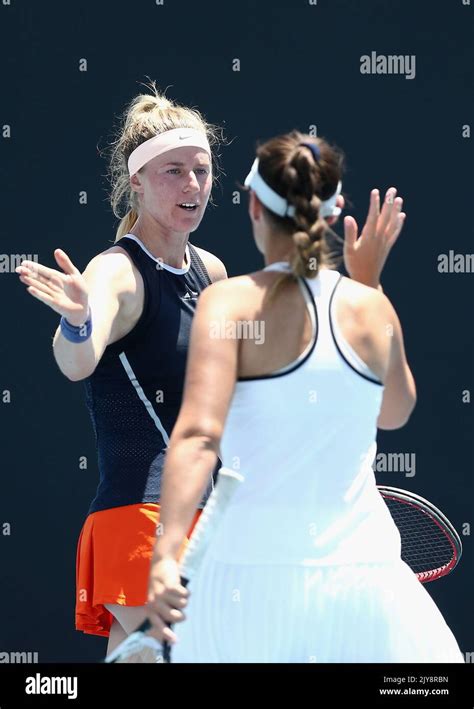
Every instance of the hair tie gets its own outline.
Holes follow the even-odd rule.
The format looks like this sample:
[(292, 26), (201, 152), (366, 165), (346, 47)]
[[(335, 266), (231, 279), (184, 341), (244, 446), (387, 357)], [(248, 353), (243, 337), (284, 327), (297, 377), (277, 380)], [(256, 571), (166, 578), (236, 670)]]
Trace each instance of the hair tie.
[(310, 142), (305, 142), (298, 144), (304, 146), (309, 148), (313, 154), (315, 161), (318, 162), (321, 156), (321, 152), (319, 147), (315, 144)]

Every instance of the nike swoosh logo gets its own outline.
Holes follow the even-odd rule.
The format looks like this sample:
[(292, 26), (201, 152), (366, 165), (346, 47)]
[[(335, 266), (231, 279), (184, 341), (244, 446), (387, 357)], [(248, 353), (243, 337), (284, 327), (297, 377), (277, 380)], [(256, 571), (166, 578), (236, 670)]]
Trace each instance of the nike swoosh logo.
[(189, 136), (179, 136), (179, 139), (181, 140), (191, 137)]

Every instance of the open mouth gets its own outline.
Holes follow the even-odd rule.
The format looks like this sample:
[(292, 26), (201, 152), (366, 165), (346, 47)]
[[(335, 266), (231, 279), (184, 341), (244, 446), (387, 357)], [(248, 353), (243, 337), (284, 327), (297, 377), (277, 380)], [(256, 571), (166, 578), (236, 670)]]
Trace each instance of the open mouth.
[(192, 212), (196, 210), (198, 210), (197, 209), (199, 205), (195, 203), (189, 202), (190, 203), (185, 202), (177, 205), (178, 206), (186, 211)]

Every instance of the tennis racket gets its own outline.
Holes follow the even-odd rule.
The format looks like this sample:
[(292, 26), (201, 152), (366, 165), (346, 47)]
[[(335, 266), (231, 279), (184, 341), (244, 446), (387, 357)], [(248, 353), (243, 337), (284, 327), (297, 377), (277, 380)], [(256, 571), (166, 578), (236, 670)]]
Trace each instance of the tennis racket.
[[(230, 469), (222, 467), (219, 472), (216, 484), (194, 528), (188, 544), (180, 563), (180, 583), (186, 587), (198, 568), (210, 541), (214, 534), (231, 498), (238, 486), (244, 479), (242, 475)], [(165, 641), (162, 646), (156, 639), (146, 634), (151, 627), (151, 622), (147, 619), (112, 652), (105, 658), (104, 663), (145, 662), (171, 662), (171, 646)], [(150, 659), (150, 650), (155, 656)]]
[(420, 582), (424, 583), (438, 579), (450, 573), (457, 566), (462, 554), (462, 545), (461, 540), (455, 528), (440, 510), (427, 500), (409, 491), (393, 487), (378, 485), (378, 489), (384, 500), (400, 533), (401, 539), (401, 554), (402, 558), (414, 572)]

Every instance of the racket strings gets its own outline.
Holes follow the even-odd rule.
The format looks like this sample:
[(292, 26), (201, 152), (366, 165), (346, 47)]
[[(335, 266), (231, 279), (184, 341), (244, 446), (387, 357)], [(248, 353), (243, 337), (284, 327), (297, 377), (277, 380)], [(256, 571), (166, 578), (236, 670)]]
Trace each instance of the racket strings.
[(447, 533), (435, 519), (418, 507), (398, 499), (384, 498), (394, 521), (400, 532), (402, 543), (401, 555), (403, 560), (410, 566), (415, 573), (424, 576), (430, 576), (450, 566), (455, 556), (453, 545)]

